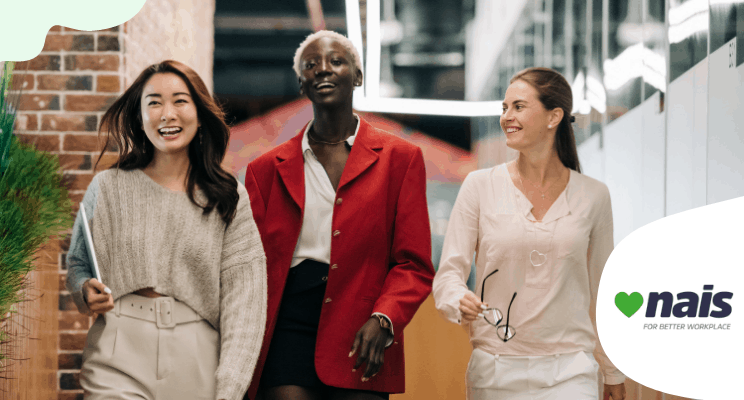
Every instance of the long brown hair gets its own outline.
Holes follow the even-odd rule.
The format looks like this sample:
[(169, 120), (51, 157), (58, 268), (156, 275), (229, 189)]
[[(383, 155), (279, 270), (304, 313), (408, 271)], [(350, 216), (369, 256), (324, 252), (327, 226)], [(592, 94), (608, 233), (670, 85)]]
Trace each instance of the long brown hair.
[[(96, 164), (96, 168), (111, 140), (118, 145), (118, 160), (110, 167), (128, 171), (145, 167), (153, 160), (154, 148), (142, 128), (141, 99), (144, 87), (152, 76), (159, 73), (173, 73), (180, 77), (188, 87), (197, 110), (198, 118), (201, 124), (200, 133), (191, 142), (188, 147), (188, 155), (190, 162), (187, 185), (187, 194), (192, 203), (203, 209), (204, 214), (208, 214), (216, 207), (223, 221), (229, 226), (236, 213), (239, 196), (237, 190), (238, 184), (236, 178), (224, 170), (221, 165), (226, 153), (230, 134), (229, 128), (224, 121), (224, 113), (209, 93), (208, 89), (198, 74), (185, 64), (172, 60), (168, 60), (147, 67), (132, 84), (113, 104), (102, 117), (98, 135), (106, 134), (105, 144)], [(193, 196), (197, 185), (207, 197), (207, 205), (199, 204)]]
[(547, 110), (553, 110), (560, 107), (563, 111), (563, 118), (558, 125), (555, 140), (555, 148), (559, 158), (563, 165), (580, 173), (581, 171), (573, 128), (571, 121), (571, 111), (573, 107), (572, 101), (573, 99), (571, 87), (563, 76), (553, 69), (537, 67), (533, 67), (520, 71), (511, 78), (510, 83), (521, 80), (533, 87), (538, 93), (538, 99)]

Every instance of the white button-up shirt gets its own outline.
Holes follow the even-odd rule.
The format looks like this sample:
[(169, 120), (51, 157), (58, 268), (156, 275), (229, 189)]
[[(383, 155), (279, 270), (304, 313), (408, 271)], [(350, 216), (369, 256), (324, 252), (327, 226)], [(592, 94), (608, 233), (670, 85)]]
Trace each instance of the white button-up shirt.
[[(302, 149), (304, 161), (305, 195), (305, 202), (302, 226), (299, 239), (295, 249), (290, 267), (295, 267), (305, 260), (310, 259), (330, 265), (330, 258), (332, 230), (332, 220), (336, 193), (326, 171), (315, 155), (309, 144), (308, 133), (314, 121), (313, 119), (307, 126), (304, 132), (302, 142)], [(349, 146), (353, 145), (360, 126), (358, 115), (354, 114), (357, 124), (354, 134), (345, 140)], [(381, 312), (371, 314), (384, 317), (389, 322), (391, 334), (394, 332), (391, 319)], [(389, 347), (393, 342), (392, 336), (385, 345)]]
[[(295, 267), (303, 261), (309, 259), (324, 263), (330, 264), (331, 236), (332, 221), (334, 205), (336, 194), (329, 177), (323, 166), (318, 160), (309, 144), (308, 133), (314, 121), (311, 121), (305, 130), (302, 141), (302, 147), (304, 162), (305, 194), (305, 202), (303, 220), (299, 240), (294, 252), (291, 267)], [(357, 115), (357, 126), (354, 134), (345, 140), (349, 146), (353, 145), (360, 126)]]
[[(593, 351), (608, 384), (622, 383), (626, 378), (609, 360), (597, 339), (595, 314), (597, 290), (605, 263), (613, 248), (613, 226), (609, 191), (603, 183), (572, 170), (565, 190), (560, 194), (541, 221), (537, 222), (531, 212), (532, 206), (527, 198), (513, 183), (505, 164), (470, 173), (463, 182), (450, 218), (443, 246), (441, 262), (433, 283), (433, 295), (436, 306), (444, 318), (455, 323), (460, 322), (459, 301), (469, 290), (466, 284), (474, 252), (476, 268), (476, 296), (480, 298), (484, 278), (495, 269), (499, 271), (489, 278), (485, 286), (484, 302), (503, 311), (504, 323), (509, 312), (509, 326), (517, 331), (513, 339), (503, 342), (497, 335), (496, 328), (480, 318), (467, 325), (473, 347), (497, 355), (527, 356), (561, 354), (579, 351)], [(544, 258), (529, 260), (533, 249), (544, 254)], [(514, 292), (518, 293), (510, 310), (509, 306)]]

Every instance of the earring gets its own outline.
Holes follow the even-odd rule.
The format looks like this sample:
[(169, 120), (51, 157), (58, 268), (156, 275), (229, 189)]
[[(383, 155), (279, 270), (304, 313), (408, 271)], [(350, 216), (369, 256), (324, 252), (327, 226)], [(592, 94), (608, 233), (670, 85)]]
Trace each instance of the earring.
[(548, 129), (552, 129), (552, 125), (548, 125)]

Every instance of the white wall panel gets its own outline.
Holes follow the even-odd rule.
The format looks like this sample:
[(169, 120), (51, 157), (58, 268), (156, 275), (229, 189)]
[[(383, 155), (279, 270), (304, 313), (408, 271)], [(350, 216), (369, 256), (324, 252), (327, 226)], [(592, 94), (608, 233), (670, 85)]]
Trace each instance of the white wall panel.
[(578, 147), (578, 153), (582, 171), (583, 174), (603, 182), (605, 181), (604, 176), (604, 156), (603, 152), (600, 148), (600, 134), (596, 134), (591, 136), (580, 145)]
[(643, 123), (641, 107), (636, 107), (606, 126), (604, 146), (605, 160), (605, 177), (604, 181), (608, 186), (612, 200), (614, 227), (614, 238), (616, 244), (639, 226), (643, 219), (643, 199), (642, 195), (643, 185), (643, 139)]
[(668, 88), (666, 107), (667, 122), (666, 185), (666, 214), (670, 215), (706, 204), (707, 136), (707, 71), (708, 63), (706, 59), (671, 83)]
[(636, 228), (664, 217), (665, 203), (665, 122), (665, 113), (660, 110), (660, 98), (661, 94), (657, 92), (640, 105), (643, 120), (642, 131), (642, 178), (643, 206), (640, 223)]
[[(710, 55), (710, 74), (708, 82), (709, 97), (708, 126), (707, 202), (709, 204), (744, 196), (744, 110), (739, 106), (744, 104), (744, 97), (739, 82), (740, 71), (734, 66), (730, 65), (730, 42)], [(733, 41), (733, 56), (735, 57), (736, 37)], [(739, 69), (744, 70), (744, 64)]]

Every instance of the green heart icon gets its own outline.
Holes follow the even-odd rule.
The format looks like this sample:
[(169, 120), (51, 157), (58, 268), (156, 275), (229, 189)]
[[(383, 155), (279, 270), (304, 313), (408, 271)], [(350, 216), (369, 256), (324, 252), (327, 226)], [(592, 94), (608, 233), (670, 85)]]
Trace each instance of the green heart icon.
[(630, 317), (638, 311), (642, 305), (644, 301), (643, 297), (639, 292), (634, 292), (629, 295), (624, 292), (619, 292), (615, 298), (615, 303), (618, 309), (624, 314), (628, 317)]

